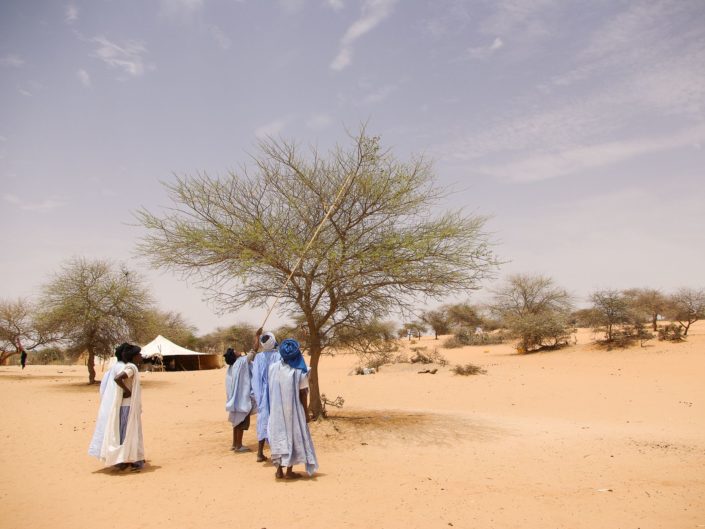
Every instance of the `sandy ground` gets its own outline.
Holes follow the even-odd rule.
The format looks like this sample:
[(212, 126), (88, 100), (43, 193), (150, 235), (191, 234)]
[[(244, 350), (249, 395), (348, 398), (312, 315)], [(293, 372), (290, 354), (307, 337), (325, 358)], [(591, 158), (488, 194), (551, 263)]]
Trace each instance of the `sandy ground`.
[[(332, 398), (342, 394), (346, 405), (331, 420), (311, 425), (321, 468), (316, 477), (293, 482), (275, 482), (273, 466), (255, 463), (255, 455), (230, 453), (231, 432), (224, 410), (224, 371), (143, 374), (143, 420), (148, 467), (137, 475), (107, 470), (86, 454), (98, 406), (98, 387), (86, 385), (85, 366), (30, 366), (23, 372), (16, 367), (0, 367), (0, 433), (3, 443), (0, 478), (0, 527), (13, 529), (138, 527), (145, 528), (435, 528), (705, 528), (705, 322), (693, 326), (688, 343), (676, 345), (652, 342), (646, 347), (604, 352), (589, 344), (589, 332), (579, 332), (578, 345), (562, 351), (517, 356), (508, 345), (441, 350), (451, 364), (473, 362), (487, 369), (487, 374), (462, 378), (441, 367), (436, 375), (418, 374), (419, 366), (406, 364), (390, 365), (374, 376), (349, 376), (357, 358), (347, 355), (323, 358), (321, 365), (322, 388)], [(254, 423), (244, 440), (254, 449), (256, 445)], [(432, 350), (442, 342), (425, 337), (420, 343)]]

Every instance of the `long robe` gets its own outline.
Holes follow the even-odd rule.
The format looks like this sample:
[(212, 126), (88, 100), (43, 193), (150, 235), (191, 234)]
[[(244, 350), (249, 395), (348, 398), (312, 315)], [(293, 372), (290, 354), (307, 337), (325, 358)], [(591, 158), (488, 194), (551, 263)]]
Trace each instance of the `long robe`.
[(280, 361), (271, 365), (269, 372), (269, 389), (270, 411), (268, 426), (268, 438), (270, 446), (272, 463), (287, 467), (299, 464), (304, 464), (308, 474), (313, 475), (318, 468), (317, 460), (304, 409), (299, 396), (301, 378), (306, 375), (299, 369), (295, 369)]
[(124, 440), (120, 443), (120, 410), (122, 402), (121, 388), (115, 384), (118, 396), (110, 408), (104, 436), (100, 453), (100, 458), (106, 466), (110, 466), (122, 463), (132, 463), (145, 460), (141, 418), (141, 390), (140, 377), (137, 367), (131, 363), (127, 363), (122, 371), (129, 368), (134, 370), (131, 393), (130, 408), (128, 414)]
[(225, 408), (229, 413), (229, 419), (233, 426), (240, 424), (250, 413), (252, 409), (251, 390), (251, 379), (249, 363), (247, 356), (240, 356), (233, 365), (228, 366), (226, 374), (226, 404)]
[(268, 430), (267, 428), (270, 408), (269, 397), (269, 386), (268, 379), (270, 366), (281, 359), (278, 349), (266, 351), (258, 353), (254, 358), (252, 373), (252, 389), (255, 400), (257, 404), (257, 432), (258, 442), (267, 439), (268, 435)]
[(103, 375), (100, 386), (100, 404), (94, 432), (88, 451), (89, 455), (100, 458), (100, 454), (109, 413), (116, 397), (121, 401), (121, 390), (114, 380), (115, 376), (123, 370), (125, 366), (124, 362), (118, 361)]

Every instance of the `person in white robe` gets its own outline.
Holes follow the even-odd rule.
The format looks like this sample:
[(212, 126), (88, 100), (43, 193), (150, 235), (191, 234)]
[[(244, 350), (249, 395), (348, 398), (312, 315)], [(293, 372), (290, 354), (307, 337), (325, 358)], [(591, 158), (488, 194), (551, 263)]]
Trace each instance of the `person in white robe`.
[(145, 462), (141, 415), (142, 410), (140, 377), (138, 367), (142, 360), (140, 353), (140, 347), (130, 344), (125, 344), (122, 354), (125, 365), (122, 371), (115, 376), (114, 380), (118, 387), (117, 393), (123, 398), (115, 398), (113, 404), (110, 409), (100, 454), (100, 458), (106, 466), (114, 466), (121, 470), (130, 466), (133, 471), (138, 471), (143, 467)]
[[(301, 476), (292, 470), (294, 465), (303, 464), (308, 475), (313, 475), (319, 467), (308, 424), (310, 419), (308, 413), (308, 370), (298, 343), (295, 339), (285, 339), (279, 347), (281, 360), (271, 365), (269, 372), (269, 387), (270, 413), (268, 423), (268, 432), (272, 463), (277, 466), (275, 479), (295, 479)], [(285, 475), (283, 467), (287, 467)]]
[(280, 356), (276, 339), (273, 333), (269, 332), (262, 334), (262, 328), (257, 333), (257, 346), (262, 349), (254, 358), (252, 373), (252, 389), (254, 398), (257, 405), (257, 432), (258, 444), (257, 461), (260, 462), (268, 461), (264, 454), (264, 448), (267, 437), (267, 427), (269, 415), (269, 388), (268, 379), (270, 366), (275, 362), (280, 361)]
[(250, 362), (248, 355), (238, 356), (232, 348), (228, 348), (224, 356), (227, 365), (226, 378), (226, 404), (225, 408), (228, 413), (228, 418), (233, 427), (233, 443), (231, 449), (236, 452), (249, 452), (250, 448), (243, 446), (242, 441), (245, 430), (249, 429), (252, 408)]
[(104, 375), (101, 381), (100, 388), (100, 403), (94, 433), (89, 446), (88, 454), (99, 459), (106, 425), (110, 409), (113, 404), (115, 399), (119, 393), (117, 384), (115, 383), (114, 378), (118, 373), (122, 371), (125, 365), (121, 356), (124, 343), (116, 348), (115, 354), (117, 361)]

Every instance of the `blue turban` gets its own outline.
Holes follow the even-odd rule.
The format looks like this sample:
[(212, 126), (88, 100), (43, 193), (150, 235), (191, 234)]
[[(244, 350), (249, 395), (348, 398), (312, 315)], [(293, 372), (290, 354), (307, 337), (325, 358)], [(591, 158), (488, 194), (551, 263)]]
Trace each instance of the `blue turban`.
[(284, 340), (279, 347), (279, 352), (284, 363), (295, 369), (299, 369), (303, 371), (303, 373), (307, 373), (308, 369), (306, 365), (298, 342), (294, 339), (289, 338)]

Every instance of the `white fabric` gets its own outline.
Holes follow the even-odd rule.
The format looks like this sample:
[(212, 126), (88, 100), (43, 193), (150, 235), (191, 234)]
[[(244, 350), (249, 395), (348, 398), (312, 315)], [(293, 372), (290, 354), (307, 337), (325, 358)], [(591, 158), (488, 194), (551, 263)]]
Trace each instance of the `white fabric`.
[(228, 366), (226, 373), (226, 404), (225, 408), (229, 413), (229, 420), (235, 426), (239, 424), (249, 415), (252, 408), (251, 391), (251, 382), (250, 369), (247, 356), (240, 356), (233, 365)]
[[(262, 351), (265, 352), (273, 350), (277, 345), (275, 335), (271, 332), (267, 332), (260, 336), (260, 346), (262, 347)], [(269, 338), (264, 342), (262, 340), (265, 336)]]
[[(131, 392), (132, 389), (134, 378), (135, 373), (137, 373), (137, 369), (132, 369), (130, 365), (125, 367), (123, 371), (126, 374), (128, 378), (123, 381), (123, 383)], [(131, 406), (131, 397), (125, 398), (123, 397), (121, 406)]]
[(107, 421), (113, 401), (120, 395), (121, 390), (114, 380), (115, 376), (124, 369), (125, 364), (118, 360), (103, 376), (100, 386), (100, 400), (99, 409), (94, 432), (88, 451), (89, 455), (99, 458)]
[(141, 348), (141, 354), (143, 358), (150, 358), (155, 355), (161, 355), (162, 357), (169, 356), (205, 355), (208, 353), (195, 352), (175, 344), (159, 334), (156, 338)]
[(269, 388), (270, 410), (268, 425), (268, 438), (270, 446), (272, 463), (287, 467), (304, 463), (307, 474), (312, 475), (319, 468), (312, 440), (299, 394), (303, 372), (280, 361), (271, 365), (269, 372)]
[[(128, 362), (122, 372), (128, 369), (134, 369), (131, 402), (124, 442), (120, 445), (120, 409), (123, 399), (115, 398), (110, 409), (100, 453), (100, 459), (108, 466), (124, 463), (130, 463), (144, 460), (144, 448), (141, 419), (141, 391), (140, 376), (136, 366)], [(116, 394), (121, 397), (121, 388), (117, 385)]]
[(252, 390), (257, 406), (257, 432), (258, 442), (267, 439), (267, 427), (270, 407), (269, 400), (269, 388), (268, 379), (270, 366), (275, 362), (279, 361), (281, 357), (277, 348), (273, 350), (257, 353), (253, 361), (252, 376)]

